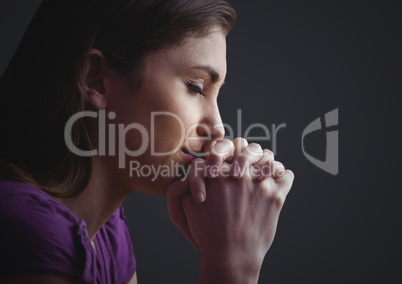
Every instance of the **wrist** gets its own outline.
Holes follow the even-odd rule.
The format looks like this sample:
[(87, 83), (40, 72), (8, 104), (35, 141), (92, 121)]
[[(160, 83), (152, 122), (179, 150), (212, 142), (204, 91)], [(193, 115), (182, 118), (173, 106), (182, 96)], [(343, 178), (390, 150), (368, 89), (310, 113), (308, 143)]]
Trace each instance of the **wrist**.
[(221, 256), (207, 255), (203, 254), (201, 260), (200, 284), (238, 284), (254, 284), (258, 283), (259, 273), (263, 262), (247, 258), (243, 255), (235, 255), (223, 257)]

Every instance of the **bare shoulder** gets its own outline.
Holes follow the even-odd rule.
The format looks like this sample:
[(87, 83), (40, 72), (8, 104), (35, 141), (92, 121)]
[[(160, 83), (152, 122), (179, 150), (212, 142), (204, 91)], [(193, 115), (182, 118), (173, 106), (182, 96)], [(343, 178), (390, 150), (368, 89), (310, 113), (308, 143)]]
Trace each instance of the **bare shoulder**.
[(4, 279), (1, 279), (0, 282), (4, 284), (23, 284), (27, 283), (34, 284), (52, 284), (56, 283), (61, 284), (79, 284), (80, 282), (74, 280), (61, 275), (53, 274), (49, 274), (35, 273), (33, 274), (24, 274), (11, 276)]

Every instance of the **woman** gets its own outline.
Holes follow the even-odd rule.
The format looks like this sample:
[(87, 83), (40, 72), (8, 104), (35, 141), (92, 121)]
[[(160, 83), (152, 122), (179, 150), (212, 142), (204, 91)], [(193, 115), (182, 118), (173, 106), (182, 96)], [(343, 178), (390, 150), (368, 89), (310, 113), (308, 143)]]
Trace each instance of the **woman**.
[[(200, 283), (256, 283), (263, 259), (272, 242), (280, 210), (295, 176), (279, 162), (274, 162), (272, 152), (239, 138), (232, 141), (226, 140), (216, 100), (226, 74), (226, 37), (236, 21), (236, 13), (225, 0), (103, 0), (85, 0), (57, 1), (45, 0), (39, 8), (0, 83), (0, 128), (3, 138), (0, 143), (0, 222), (8, 233), (1, 236), (1, 256), (4, 263), (0, 268), (0, 278), (6, 283), (136, 283), (136, 264), (122, 206), (123, 200), (135, 190), (155, 195), (166, 194), (171, 219), (200, 253), (202, 261)], [(145, 169), (164, 169), (153, 177), (143, 173)]]

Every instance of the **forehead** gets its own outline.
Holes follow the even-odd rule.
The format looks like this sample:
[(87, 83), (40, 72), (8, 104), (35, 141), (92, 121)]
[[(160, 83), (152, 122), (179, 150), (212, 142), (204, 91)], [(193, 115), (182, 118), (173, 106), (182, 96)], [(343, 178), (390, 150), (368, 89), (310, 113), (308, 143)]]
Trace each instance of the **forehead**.
[(150, 53), (146, 58), (144, 64), (145, 69), (152, 73), (168, 69), (174, 72), (172, 69), (177, 70), (177, 72), (186, 72), (183, 70), (197, 66), (208, 66), (215, 70), (219, 75), (219, 77), (224, 78), (226, 74), (226, 36), (221, 30), (213, 30), (205, 36), (199, 38), (189, 37), (181, 44), (177, 46), (173, 46)]

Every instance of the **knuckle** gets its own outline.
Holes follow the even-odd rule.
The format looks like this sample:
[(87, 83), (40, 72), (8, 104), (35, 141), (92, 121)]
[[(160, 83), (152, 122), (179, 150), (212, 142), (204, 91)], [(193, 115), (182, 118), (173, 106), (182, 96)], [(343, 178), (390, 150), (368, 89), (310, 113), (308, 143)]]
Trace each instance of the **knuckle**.
[(277, 191), (277, 192), (274, 196), (273, 201), (276, 206), (281, 207), (282, 207), (285, 202), (286, 197), (285, 196), (282, 192), (283, 191)]
[(281, 172), (284, 173), (285, 168), (283, 164), (281, 162), (275, 161), (274, 162), (274, 170), (276, 174), (281, 173)]
[(285, 201), (286, 196), (284, 194), (281, 190), (272, 190), (270, 193), (270, 202), (275, 206), (279, 208), (281, 208), (283, 205)]
[(274, 153), (270, 150), (266, 149), (263, 150), (263, 155), (270, 156), (274, 157)]
[(217, 141), (214, 145), (212, 149), (212, 153), (215, 155), (220, 156), (224, 156), (231, 152), (231, 149), (234, 147), (232, 141), (231, 141), (227, 139), (223, 140), (224, 139)]
[(277, 161), (273, 162), (275, 163), (275, 166), (279, 167), (283, 167), (283, 164), (281, 162)]
[(224, 138), (220, 138), (222, 139), (214, 140), (218, 143), (223, 143), (232, 144), (233, 143), (230, 139)]
[(233, 144), (237, 146), (242, 145), (243, 145), (247, 146), (248, 144), (247, 140), (246, 139), (241, 137), (238, 137), (233, 140)]
[(247, 146), (250, 148), (261, 151), (262, 153), (262, 148), (260, 144), (256, 143), (252, 142), (254, 143), (251, 143)]
[(258, 144), (256, 143), (252, 143), (248, 145), (246, 149), (247, 149), (247, 150), (250, 154), (255, 155), (261, 156), (263, 153), (262, 147)]
[(264, 152), (270, 153), (270, 154), (274, 155), (274, 152), (272, 150), (268, 149), (264, 149)]

